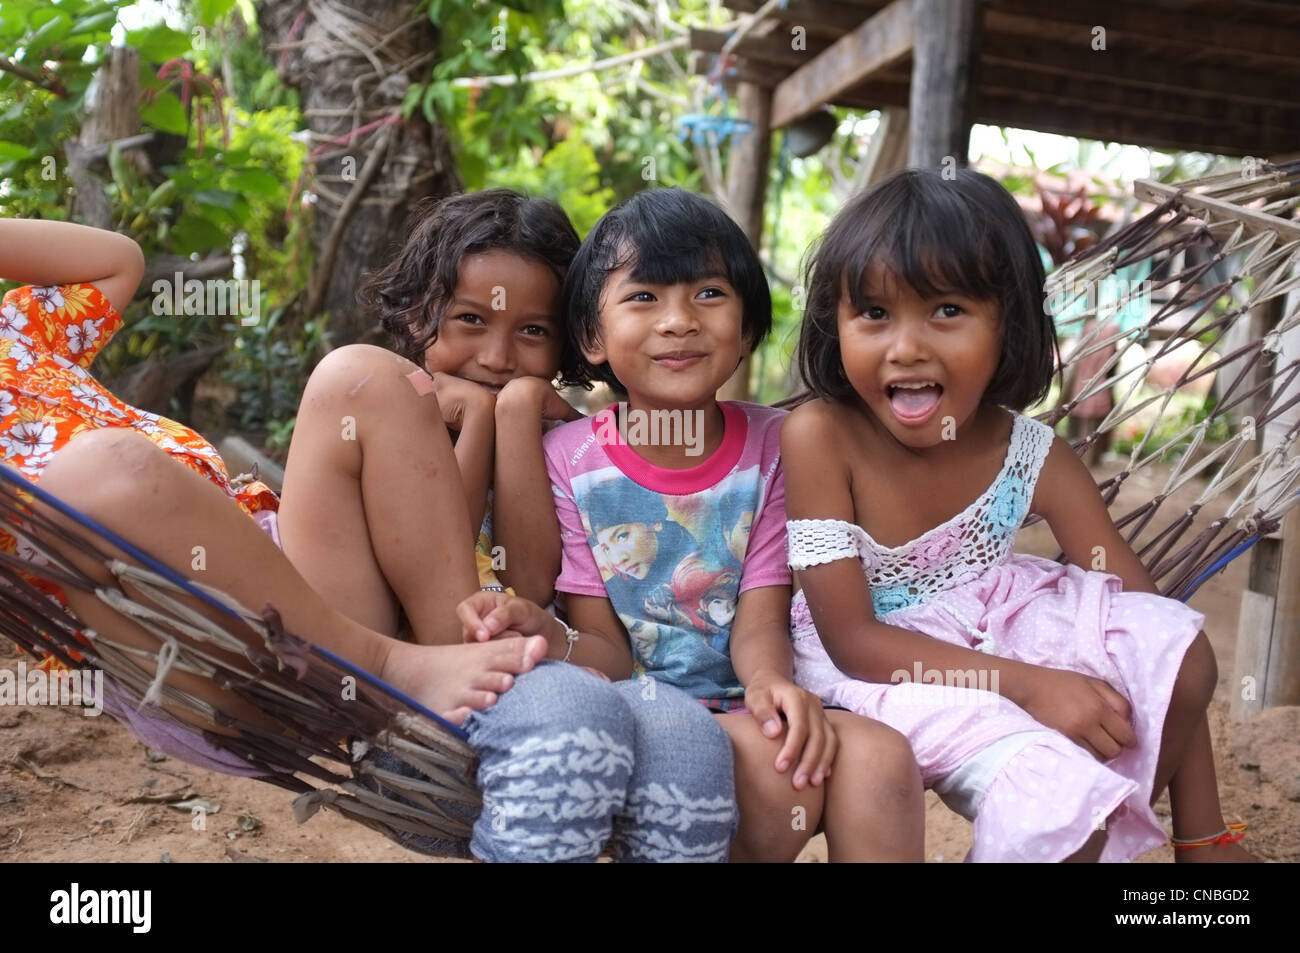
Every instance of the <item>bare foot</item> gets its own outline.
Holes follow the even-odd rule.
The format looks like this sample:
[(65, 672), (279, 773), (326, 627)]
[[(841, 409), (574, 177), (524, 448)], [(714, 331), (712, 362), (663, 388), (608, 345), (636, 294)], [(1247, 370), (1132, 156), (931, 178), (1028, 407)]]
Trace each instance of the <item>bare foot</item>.
[(1175, 862), (1182, 863), (1259, 863), (1259, 859), (1250, 854), (1237, 841), (1225, 844), (1201, 846), (1193, 848), (1175, 850)]
[(432, 646), (393, 641), (388, 654), (378, 673), (380, 678), (454, 724), (460, 724), (472, 711), (485, 709), (496, 703), (498, 696), (513, 685), (515, 676), (530, 671), (548, 652), (548, 641), (539, 635), (528, 638), (507, 638), (484, 643)]

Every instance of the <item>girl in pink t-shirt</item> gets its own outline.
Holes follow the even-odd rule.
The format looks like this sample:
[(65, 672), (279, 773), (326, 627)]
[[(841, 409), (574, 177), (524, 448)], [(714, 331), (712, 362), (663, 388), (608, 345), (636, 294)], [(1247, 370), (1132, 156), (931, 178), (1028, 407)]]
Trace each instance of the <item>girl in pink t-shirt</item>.
[(812, 833), (825, 829), (831, 860), (921, 860), (925, 830), (919, 770), (903, 737), (879, 723), (839, 711), (824, 711), (818, 698), (794, 685), (789, 627), (790, 577), (785, 563), (783, 486), (779, 456), (780, 410), (717, 400), (718, 391), (771, 328), (770, 297), (759, 260), (740, 228), (709, 201), (674, 188), (645, 191), (607, 213), (586, 238), (565, 280), (564, 310), (591, 377), (625, 392), (627, 401), (591, 418), (562, 425), (545, 438), (545, 451), (556, 503), (556, 531), (548, 541), (559, 592), (565, 594), (570, 630), (526, 601), (486, 592), (461, 604), (468, 638), (540, 633), (569, 643), (568, 659), (618, 681), (635, 677), (651, 698), (661, 683), (692, 695), (712, 708), (733, 742), (741, 825), (731, 859), (793, 859)]

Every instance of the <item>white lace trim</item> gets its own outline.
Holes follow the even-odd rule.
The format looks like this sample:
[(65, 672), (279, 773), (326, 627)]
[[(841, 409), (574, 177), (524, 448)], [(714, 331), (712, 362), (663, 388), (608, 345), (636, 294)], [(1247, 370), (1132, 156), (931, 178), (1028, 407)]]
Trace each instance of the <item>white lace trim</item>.
[(787, 522), (789, 566), (797, 571), (852, 556), (859, 559), (867, 576), (878, 615), (926, 602), (938, 593), (978, 578), (985, 570), (1006, 560), (1011, 551), (1016, 533), (1027, 514), (1038, 476), (1055, 436), (1050, 427), (1016, 413), (1004, 465), (989, 487), (961, 513), (897, 548), (880, 545), (858, 525), (838, 519), (792, 520)]

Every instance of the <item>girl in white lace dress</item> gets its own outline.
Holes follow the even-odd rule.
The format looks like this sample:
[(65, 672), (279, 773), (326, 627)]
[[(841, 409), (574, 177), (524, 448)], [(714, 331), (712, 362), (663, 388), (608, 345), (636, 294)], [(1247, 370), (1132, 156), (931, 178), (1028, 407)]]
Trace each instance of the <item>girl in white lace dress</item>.
[[(1053, 325), (1043, 306), (1044, 275), (1038, 252), (1015, 201), (992, 179), (963, 169), (950, 179), (915, 169), (895, 176), (852, 201), (835, 219), (809, 263), (809, 299), (798, 350), (801, 374), (816, 398), (795, 409), (783, 428), (790, 558), (802, 587), (791, 608), (797, 681), (827, 702), (881, 720), (909, 737), (926, 783), (975, 824), (970, 861), (1129, 860), (1167, 839), (1150, 805), (1169, 787), (1176, 847), (1178, 860), (1249, 860), (1221, 814), (1206, 713), (1218, 673), (1199, 613), (1157, 594), (1152, 578), (1114, 527), (1093, 480), (1069, 446), (1046, 426), (1017, 413), (1047, 394), (1056, 350)], [(1013, 554), (1015, 532), (1031, 512), (1047, 520), (1069, 563)]]

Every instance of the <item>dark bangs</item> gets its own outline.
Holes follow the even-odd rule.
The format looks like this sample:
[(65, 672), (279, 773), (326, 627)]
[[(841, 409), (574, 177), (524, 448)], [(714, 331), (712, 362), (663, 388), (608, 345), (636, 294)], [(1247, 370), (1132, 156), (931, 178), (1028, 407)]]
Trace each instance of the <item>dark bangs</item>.
[(1020, 210), (1009, 193), (990, 177), (965, 169), (956, 170), (954, 178), (945, 178), (938, 171), (913, 169), (897, 173), (852, 200), (836, 216), (810, 258), (806, 269), (807, 307), (797, 351), (799, 369), (810, 391), (823, 398), (842, 398), (852, 392), (839, 356), (838, 314), (841, 295), (846, 292), (855, 310), (865, 310), (869, 303), (871, 270), (878, 267), (885, 280), (902, 282), (927, 299), (953, 293), (998, 303), (1002, 338), (999, 365), (985, 393), (986, 401), (1020, 410), (1044, 397), (1050, 387), (1056, 356), (1054, 326), (1043, 305), (1045, 276), (1039, 252)]
[[(573, 261), (564, 283), (563, 304), (575, 352), (600, 344), (600, 303), (605, 284), (612, 273), (629, 266), (634, 281), (663, 285), (689, 283), (716, 276), (724, 278), (734, 287), (742, 302), (742, 334), (746, 343), (755, 348), (771, 330), (771, 295), (758, 257), (740, 227), (716, 205), (692, 193), (673, 188), (646, 190), (608, 211), (590, 232)], [(621, 391), (625, 390), (607, 363), (595, 366), (583, 361), (586, 380), (605, 382)]]

